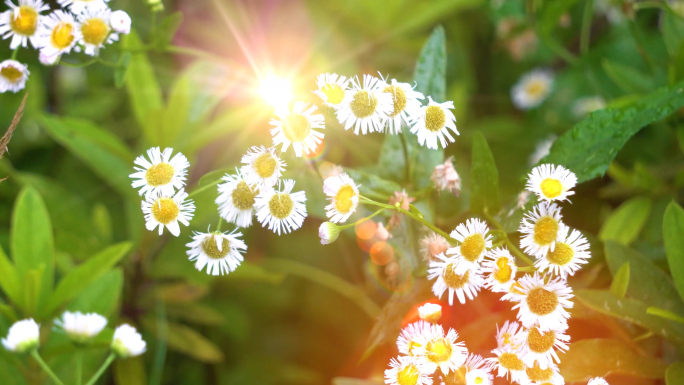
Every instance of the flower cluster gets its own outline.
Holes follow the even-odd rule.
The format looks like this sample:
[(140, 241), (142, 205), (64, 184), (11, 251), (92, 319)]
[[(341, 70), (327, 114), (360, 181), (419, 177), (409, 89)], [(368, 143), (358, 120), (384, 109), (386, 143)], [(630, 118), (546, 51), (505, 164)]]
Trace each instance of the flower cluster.
[[(107, 319), (99, 314), (93, 313), (84, 314), (80, 312), (65, 312), (61, 318), (55, 322), (59, 327), (74, 344), (81, 346), (88, 344), (103, 331), (107, 324)], [(40, 326), (32, 319), (26, 319), (15, 322), (10, 328), (7, 337), (2, 339), (2, 343), (7, 350), (18, 353), (27, 353), (37, 349), (40, 342)], [(125, 358), (137, 356), (145, 352), (147, 345), (135, 328), (127, 324), (123, 324), (116, 328), (110, 345), (112, 353), (120, 358)]]
[(62, 55), (82, 51), (87, 55), (96, 57), (104, 46), (118, 40), (120, 34), (129, 34), (131, 27), (131, 19), (125, 11), (112, 11), (106, 4), (108, 0), (58, 0), (62, 8), (46, 14), (51, 8), (41, 0), (19, 0), (16, 5), (10, 0), (4, 2), (10, 8), (0, 14), (0, 33), (3, 39), (11, 39), (10, 48), (15, 50), (12, 58), (0, 63), (0, 93), (11, 91), (16, 93), (24, 88), (29, 75), (28, 66), (15, 60), (20, 47), (27, 48), (29, 41), (31, 46), (39, 51), (40, 62), (48, 66), (57, 64)]

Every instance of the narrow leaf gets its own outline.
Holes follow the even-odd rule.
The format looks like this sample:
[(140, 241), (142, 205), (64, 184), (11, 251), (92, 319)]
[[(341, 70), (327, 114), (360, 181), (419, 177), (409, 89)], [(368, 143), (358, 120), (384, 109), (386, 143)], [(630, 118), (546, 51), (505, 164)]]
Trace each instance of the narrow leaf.
[(663, 220), (663, 234), (665, 250), (672, 277), (681, 299), (684, 299), (684, 209), (673, 201), (668, 206), (665, 212)]
[(498, 170), (495, 163), (494, 158), (485, 138), (479, 131), (473, 134), (473, 147), (471, 171), (471, 210), (475, 212), (481, 212), (485, 211), (491, 214), (496, 214), (501, 208), (499, 197), (498, 176)]
[(620, 243), (624, 245), (629, 245), (634, 241), (641, 231), (650, 213), (652, 205), (651, 200), (645, 197), (636, 197), (627, 201), (618, 207), (608, 218), (602, 227), (599, 233), (599, 238), (603, 241), (612, 240)]
[(22, 302), (21, 291), (19, 286), (20, 282), (20, 277), (14, 264), (9, 259), (2, 248), (0, 246), (0, 278), (0, 285), (7, 296), (16, 306), (21, 306)]
[(684, 317), (678, 315), (670, 311), (656, 307), (648, 307), (647, 314), (653, 315), (683, 324), (684, 324)]
[(616, 83), (621, 89), (627, 93), (642, 93), (647, 92), (653, 89), (654, 85), (653, 81), (634, 68), (604, 59), (602, 62), (603, 68), (612, 81)]
[(630, 266), (628, 261), (622, 265), (617, 271), (613, 279), (612, 283), (610, 287), (610, 292), (614, 295), (619, 298), (624, 298), (627, 292), (629, 284), (630, 270)]
[(27, 272), (24, 278), (23, 285), (23, 292), (24, 298), (23, 302), (24, 308), (24, 313), (28, 316), (35, 317), (37, 313), (41, 296), (42, 280), (42, 276), (45, 269), (45, 265), (40, 265), (40, 268), (34, 269)]
[(445, 77), (446, 71), (446, 40), (444, 27), (440, 25), (435, 27), (420, 53), (413, 76), (416, 83), (416, 90), (422, 93), (426, 96), (431, 96), (435, 101), (442, 102), (446, 101), (446, 81)]
[[(160, 340), (166, 337), (169, 349), (186, 355), (202, 362), (215, 363), (223, 361), (224, 357), (223, 353), (217, 346), (195, 330), (183, 325), (169, 322), (167, 326), (167, 331), (166, 335), (159, 335)], [(156, 330), (156, 324), (153, 322), (145, 322), (145, 326), (152, 330)]]
[(72, 311), (93, 312), (108, 317), (114, 313), (118, 306), (122, 293), (124, 279), (122, 270), (117, 268), (109, 271), (103, 275), (79, 293), (69, 305), (68, 309)]

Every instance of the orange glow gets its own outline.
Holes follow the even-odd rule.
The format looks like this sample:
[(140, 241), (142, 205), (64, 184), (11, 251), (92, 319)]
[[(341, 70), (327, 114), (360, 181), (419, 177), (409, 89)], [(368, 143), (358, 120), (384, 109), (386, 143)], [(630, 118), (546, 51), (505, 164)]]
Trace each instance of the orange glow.
[(377, 265), (383, 266), (388, 264), (394, 260), (394, 251), (392, 247), (385, 242), (377, 242), (373, 244), (370, 250), (370, 256), (372, 261)]

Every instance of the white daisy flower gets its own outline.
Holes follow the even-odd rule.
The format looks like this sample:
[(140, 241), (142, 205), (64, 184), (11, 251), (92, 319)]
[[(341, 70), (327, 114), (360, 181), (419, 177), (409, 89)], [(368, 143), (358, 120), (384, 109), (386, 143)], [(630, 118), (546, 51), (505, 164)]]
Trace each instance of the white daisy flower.
[(457, 196), (460, 194), (461, 188), (461, 180), (453, 165), (453, 157), (449, 157), (444, 163), (436, 166), (435, 167), (431, 176), (431, 179), (438, 191), (447, 191)]
[(247, 247), (245, 243), (237, 237), (242, 237), (242, 233), (224, 233), (220, 232), (208, 233), (195, 232), (192, 242), (185, 245), (190, 249), (187, 252), (190, 261), (195, 261), (195, 268), (201, 272), (207, 266), (207, 273), (215, 276), (220, 275), (228, 274), (236, 270), (243, 261), (242, 252), (246, 251)]
[(101, 48), (108, 44), (118, 41), (119, 37), (117, 33), (113, 31), (110, 25), (110, 21), (112, 12), (108, 7), (99, 8), (91, 7), (77, 14), (78, 21), (80, 24), (80, 32), (81, 38), (78, 45), (75, 49), (79, 53), (82, 47), (86, 55), (93, 56), (98, 56)]
[(604, 378), (600, 377), (596, 377), (589, 380), (588, 385), (609, 385), (607, 381)]
[(47, 66), (52, 66), (56, 64), (61, 58), (61, 55), (48, 56), (41, 52), (39, 54), (39, 61), (42, 65)]
[(493, 292), (508, 292), (515, 281), (515, 277), (517, 272), (517, 266), (514, 259), (505, 247), (502, 247), (489, 250), (482, 265), (482, 270), (485, 275), (485, 287), (489, 289)]
[(387, 121), (386, 126), (389, 134), (396, 134), (401, 133), (402, 125), (410, 125), (411, 117), (416, 115), (421, 110), (421, 103), (419, 100), (425, 99), (422, 93), (415, 91), (411, 85), (407, 83), (401, 83), (392, 78), (391, 82), (382, 81), (380, 87), (383, 93), (391, 95), (393, 104), (393, 111), (387, 114)]
[(125, 11), (117, 10), (112, 13), (110, 19), (110, 25), (115, 32), (123, 34), (129, 34), (131, 30), (131, 19), (129, 15)]
[(360, 193), (357, 186), (354, 182), (352, 178), (345, 173), (325, 179), (323, 186), (323, 190), (330, 200), (331, 203), (325, 207), (327, 216), (331, 222), (336, 223), (345, 222), (356, 209), (358, 205)]
[(432, 334), (431, 323), (421, 320), (416, 322), (415, 322), (408, 325), (402, 329), (397, 340), (397, 347), (400, 354), (411, 356), (417, 356), (417, 348), (425, 344)]
[(68, 9), (74, 14), (78, 14), (88, 9), (98, 9), (106, 7), (109, 0), (58, 0), (58, 2), (63, 8)]
[(9, 351), (19, 353), (25, 353), (38, 347), (39, 343), (39, 325), (32, 319), (26, 319), (15, 322), (10, 328), (7, 337), (2, 339), (3, 346)]
[(533, 367), (536, 361), (541, 369), (546, 369), (555, 362), (560, 362), (556, 349), (563, 351), (567, 351), (570, 337), (561, 331), (550, 330), (546, 332), (540, 332), (537, 327), (532, 327), (523, 333), (522, 338), (522, 343), (520, 352), (520, 356), (524, 363), (529, 367)]
[(297, 157), (301, 157), (304, 153), (308, 154), (316, 150), (317, 147), (322, 141), (324, 134), (315, 129), (325, 129), (324, 118), (322, 114), (313, 114), (317, 109), (316, 105), (309, 108), (309, 103), (300, 102), (296, 102), (290, 112), (283, 109), (276, 109), (275, 113), (281, 120), (272, 119), (269, 123), (275, 127), (270, 130), (273, 137), (274, 146), (282, 144), (281, 151), (285, 152), (291, 144)]
[(136, 158), (134, 162), (138, 167), (134, 167), (136, 172), (129, 176), (135, 180), (131, 183), (133, 188), (140, 188), (139, 195), (153, 196), (161, 193), (168, 196), (173, 195), (176, 190), (184, 187), (188, 168), (190, 164), (185, 156), (179, 152), (171, 158), (173, 152), (173, 148), (165, 148), (162, 152), (158, 146), (147, 150), (147, 158), (143, 155)]
[(111, 346), (112, 351), (120, 358), (125, 358), (137, 356), (143, 354), (146, 350), (146, 343), (142, 338), (135, 328), (127, 324), (123, 324), (115, 329)]
[(45, 57), (47, 61), (57, 62), (62, 54), (68, 54), (80, 39), (80, 26), (76, 22), (72, 14), (58, 10), (43, 18), (38, 33), (40, 38), (37, 48), (40, 48), (40, 55)]
[(510, 378), (510, 382), (516, 382), (520, 384), (527, 380), (526, 367), (521, 359), (520, 359), (518, 351), (510, 346), (502, 346), (491, 351), (497, 356), (495, 357), (484, 359), (491, 367), (497, 371), (497, 377), (501, 377)]
[(29, 72), (27, 66), (14, 60), (6, 60), (0, 63), (0, 93), (4, 93), (10, 91), (15, 93), (25, 88), (26, 82), (28, 79)]
[(431, 323), (437, 323), (441, 317), (442, 313), (442, 308), (439, 304), (427, 303), (417, 308), (418, 314), (421, 319)]
[(307, 215), (306, 204), (306, 193), (302, 191), (291, 193), (296, 181), (288, 179), (283, 181), (284, 187), (279, 191), (275, 189), (270, 189), (262, 191), (256, 197), (254, 205), (258, 221), (264, 226), (280, 235), (281, 232), (288, 233), (301, 227)]
[(78, 344), (82, 344), (91, 340), (99, 334), (104, 329), (107, 324), (107, 319), (101, 315), (93, 313), (84, 314), (80, 312), (70, 313), (72, 312), (65, 312), (62, 317), (57, 323), (65, 332), (68, 337), (74, 342)]
[(590, 245), (584, 236), (579, 231), (574, 230), (568, 235), (571, 230), (567, 227), (563, 227), (559, 232), (553, 251), (548, 251), (543, 258), (538, 258), (535, 262), (535, 267), (541, 272), (548, 271), (565, 279), (570, 275), (571, 276), (580, 269), (582, 264), (586, 264), (591, 255), (589, 249)]
[(446, 376), (447, 383), (458, 383), (462, 384), (466, 382), (466, 374), (471, 371), (481, 369), (488, 371), (491, 369), (489, 365), (482, 356), (470, 353), (466, 359), (463, 365), (455, 371), (453, 371)]
[(548, 368), (543, 369), (536, 363), (533, 364), (535, 365), (526, 367), (526, 375), (521, 385), (542, 385), (546, 384), (555, 385), (564, 385), (566, 380), (560, 375), (558, 367), (555, 364), (551, 363)]
[(530, 328), (538, 324), (539, 331), (546, 332), (550, 330), (559, 331), (566, 330), (569, 316), (567, 309), (572, 308), (573, 304), (569, 299), (573, 296), (572, 290), (564, 280), (557, 278), (551, 279), (546, 283), (536, 272), (534, 276), (527, 275), (518, 280), (516, 290), (510, 292), (502, 297), (503, 300), (510, 300), (517, 303), (512, 309), (519, 309), (517, 318), (525, 327)]
[(540, 69), (536, 69), (526, 74), (525, 74), (511, 90), (511, 95), (514, 105), (518, 108), (523, 110), (530, 109), (537, 107), (546, 99), (552, 90), (553, 82), (553, 74), (549, 71)]
[(266, 148), (263, 146), (253, 146), (248, 150), (247, 154), (242, 157), (241, 162), (245, 165), (240, 168), (246, 182), (251, 186), (255, 186), (258, 188), (262, 186), (271, 187), (277, 183), (286, 167), (286, 163), (281, 158), (277, 156), (274, 148)]
[(392, 95), (382, 92), (382, 81), (379, 79), (370, 75), (363, 75), (363, 85), (359, 82), (358, 78), (351, 79), (351, 88), (347, 90), (344, 98), (336, 113), (338, 121), (348, 130), (354, 126), (354, 134), (358, 135), (360, 131), (364, 135), (370, 132), (382, 132), (387, 117), (393, 112), (393, 102)]
[(461, 244), (446, 251), (448, 255), (455, 255), (459, 257), (459, 262), (456, 268), (456, 274), (462, 274), (467, 270), (477, 270), (488, 249), (492, 247), (492, 236), (488, 235), (489, 229), (485, 222), (475, 218), (471, 218), (464, 224), (460, 224), (449, 235)]
[(12, 37), (9, 48), (13, 50), (20, 46), (27, 47), (27, 42), (30, 40), (32, 47), (39, 47), (39, 38), (37, 33), (42, 21), (42, 17), (41, 12), (49, 10), (49, 6), (41, 0), (18, 0), (18, 5), (16, 5), (10, 0), (6, 0), (5, 3), (10, 9), (0, 14), (0, 35), (5, 39)]
[(390, 369), (385, 370), (385, 384), (392, 385), (427, 385), (432, 384), (432, 380), (425, 369), (425, 365), (415, 358), (407, 356), (401, 356), (390, 360)]
[(560, 208), (556, 204), (548, 202), (542, 202), (534, 207), (532, 212), (528, 212), (525, 216), (519, 230), (524, 235), (520, 241), (521, 248), (524, 248), (525, 252), (538, 258), (542, 258), (550, 251), (554, 250), (556, 241), (566, 226), (561, 221), (562, 216)]
[(525, 336), (525, 332), (518, 322), (513, 321), (513, 322), (507, 320), (500, 329), (497, 324), (497, 332), (496, 336), (497, 346), (500, 348), (506, 347), (510, 347), (516, 351), (520, 349), (523, 345)]
[(317, 76), (316, 83), (319, 90), (312, 91), (323, 100), (324, 104), (332, 108), (338, 109), (344, 99), (349, 80), (344, 76), (333, 73), (325, 73)]
[(322, 245), (330, 244), (334, 242), (338, 238), (340, 231), (340, 227), (330, 222), (323, 222), (319, 228), (319, 235)]
[(439, 254), (446, 253), (450, 246), (448, 242), (445, 238), (438, 234), (433, 232), (429, 234), (420, 240), (420, 251), (426, 261), (434, 260)]
[(161, 194), (153, 195), (147, 195), (146, 200), (142, 202), (142, 210), (145, 215), (146, 224), (146, 228), (151, 231), (158, 227), (159, 235), (162, 235), (165, 226), (173, 236), (180, 236), (180, 230), (179, 222), (187, 227), (194, 214), (195, 206), (193, 200), (187, 200), (188, 194), (181, 188), (174, 196)]
[(455, 125), (456, 119), (450, 109), (455, 109), (452, 101), (441, 103), (434, 102), (430, 96), (428, 96), (428, 105), (422, 107), (413, 117), (412, 122), (411, 133), (416, 134), (420, 145), (424, 145), (430, 149), (438, 149), (438, 139), (443, 149), (447, 147), (447, 137), (451, 143), (456, 141), (449, 131), (449, 129), (457, 135), (460, 135)]
[(542, 200), (550, 201), (559, 200), (568, 200), (567, 197), (574, 194), (571, 190), (577, 183), (577, 178), (575, 174), (562, 166), (557, 166), (550, 164), (543, 164), (532, 169), (528, 177), (526, 188), (529, 191), (533, 192)]
[(492, 385), (493, 381), (493, 377), (491, 373), (482, 369), (476, 369), (470, 371), (466, 373), (465, 379), (466, 385)]
[(455, 293), (460, 303), (465, 303), (466, 296), (471, 300), (476, 297), (484, 282), (478, 270), (467, 270), (462, 274), (458, 275), (455, 271), (460, 260), (457, 256), (451, 257), (447, 257), (443, 254), (439, 254), (437, 258), (429, 263), (428, 280), (436, 279), (432, 289), (435, 295), (440, 299), (444, 292), (448, 290), (449, 294), (449, 304), (453, 306), (453, 299)]
[(252, 215), (254, 211), (255, 200), (259, 190), (250, 186), (239, 171), (235, 175), (227, 175), (222, 178), (225, 182), (218, 185), (218, 190), (219, 194), (215, 202), (218, 206), (219, 210), (219, 215), (228, 222), (233, 223), (240, 227), (249, 227), (252, 223)]
[(450, 329), (445, 335), (442, 325), (432, 324), (430, 335), (423, 346), (416, 347), (415, 352), (419, 359), (425, 366), (425, 371), (430, 374), (434, 373), (439, 368), (444, 375), (456, 370), (463, 365), (468, 354), (467, 350), (463, 342), (455, 342), (458, 338), (458, 334), (454, 329)]
[(573, 114), (576, 118), (580, 119), (592, 112), (606, 108), (606, 101), (600, 96), (590, 96), (588, 97), (584, 97), (576, 100), (573, 106)]

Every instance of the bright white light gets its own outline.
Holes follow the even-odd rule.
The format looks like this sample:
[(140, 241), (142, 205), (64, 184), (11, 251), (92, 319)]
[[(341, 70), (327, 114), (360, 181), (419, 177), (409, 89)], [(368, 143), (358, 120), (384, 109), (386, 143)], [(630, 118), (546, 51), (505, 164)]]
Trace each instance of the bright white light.
[(266, 102), (277, 108), (286, 107), (292, 98), (292, 86), (289, 80), (273, 76), (269, 76), (262, 81), (259, 89), (259, 93)]

